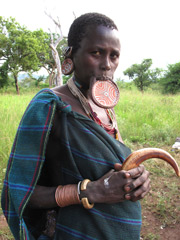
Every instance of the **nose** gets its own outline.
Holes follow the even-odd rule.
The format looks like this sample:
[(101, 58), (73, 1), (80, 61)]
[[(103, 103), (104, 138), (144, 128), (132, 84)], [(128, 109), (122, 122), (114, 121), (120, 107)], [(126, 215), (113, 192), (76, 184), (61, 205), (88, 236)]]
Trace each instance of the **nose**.
[(109, 57), (105, 57), (102, 61), (101, 65), (101, 69), (104, 71), (108, 71), (111, 70), (111, 65)]

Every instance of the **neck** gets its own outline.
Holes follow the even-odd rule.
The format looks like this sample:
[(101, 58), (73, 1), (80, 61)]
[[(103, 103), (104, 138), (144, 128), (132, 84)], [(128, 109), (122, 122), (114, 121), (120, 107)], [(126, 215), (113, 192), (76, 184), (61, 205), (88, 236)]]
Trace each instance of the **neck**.
[(87, 91), (89, 88), (89, 86), (81, 81), (77, 78), (74, 76), (73, 75), (73, 80), (76, 85), (79, 89), (82, 89)]
[(78, 80), (76, 79), (78, 78), (73, 77), (73, 80), (76, 86), (83, 94), (86, 98), (89, 98), (89, 87), (85, 84), (84, 84)]

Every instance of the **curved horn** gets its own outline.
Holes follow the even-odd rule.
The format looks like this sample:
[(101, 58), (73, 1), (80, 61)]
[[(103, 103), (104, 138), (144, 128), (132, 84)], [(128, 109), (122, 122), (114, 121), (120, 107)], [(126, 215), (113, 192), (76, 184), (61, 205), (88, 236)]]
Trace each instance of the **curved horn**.
[(151, 158), (157, 158), (165, 160), (168, 163), (172, 166), (178, 176), (180, 177), (180, 170), (177, 163), (173, 157), (167, 152), (161, 149), (157, 148), (143, 148), (145, 149), (138, 150), (130, 154), (123, 163), (122, 166), (122, 170), (129, 170), (133, 168), (137, 167), (144, 161)]

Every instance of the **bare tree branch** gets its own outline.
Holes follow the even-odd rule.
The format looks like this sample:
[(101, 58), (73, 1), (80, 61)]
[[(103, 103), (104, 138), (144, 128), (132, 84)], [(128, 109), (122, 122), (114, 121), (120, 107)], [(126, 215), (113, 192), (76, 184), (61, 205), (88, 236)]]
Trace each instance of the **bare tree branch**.
[(60, 33), (60, 35), (56, 41), (53, 37), (53, 35), (50, 30), (51, 37), (51, 41), (50, 48), (52, 49), (52, 53), (54, 60), (56, 64), (57, 72), (57, 78), (56, 85), (59, 86), (63, 85), (62, 73), (61, 68), (61, 64), (59, 55), (57, 49), (56, 49), (58, 45), (63, 38), (62, 30), (61, 27), (60, 22), (58, 17), (58, 21), (57, 21), (49, 14), (45, 11), (45, 13), (54, 23), (58, 28)]
[(76, 19), (76, 15), (74, 11), (73, 10), (74, 19)]

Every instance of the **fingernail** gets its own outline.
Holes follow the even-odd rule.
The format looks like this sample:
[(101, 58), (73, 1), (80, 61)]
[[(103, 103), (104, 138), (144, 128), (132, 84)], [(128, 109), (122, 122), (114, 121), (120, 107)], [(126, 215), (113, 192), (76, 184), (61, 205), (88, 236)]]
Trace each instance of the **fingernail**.
[(126, 178), (130, 178), (131, 177), (130, 173), (126, 172), (125, 175)]
[(130, 191), (130, 187), (128, 186), (126, 186), (125, 189), (126, 192), (129, 192)]
[(129, 194), (126, 194), (125, 197), (126, 200), (129, 200), (131, 198)]

